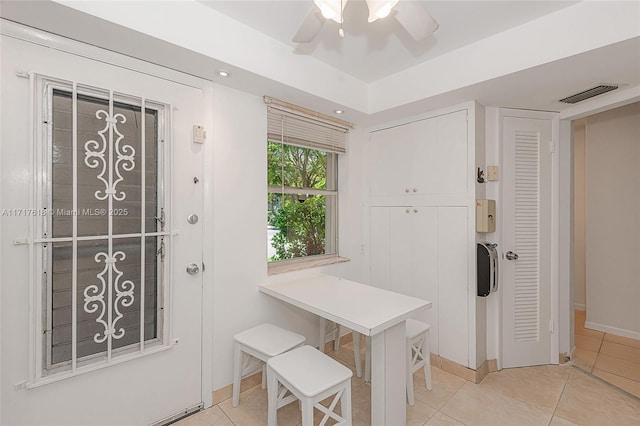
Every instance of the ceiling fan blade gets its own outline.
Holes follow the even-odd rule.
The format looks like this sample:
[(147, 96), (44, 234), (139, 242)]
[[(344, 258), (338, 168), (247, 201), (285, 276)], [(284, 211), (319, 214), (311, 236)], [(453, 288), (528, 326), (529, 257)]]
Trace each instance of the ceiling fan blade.
[(313, 4), (293, 38), (293, 41), (297, 43), (311, 43), (315, 38), (322, 28), (326, 20), (323, 18), (319, 8), (314, 4)]
[(422, 40), (429, 36), (439, 28), (439, 25), (427, 10), (419, 2), (413, 1), (399, 1), (394, 8), (396, 12), (395, 17), (413, 38), (418, 41)]

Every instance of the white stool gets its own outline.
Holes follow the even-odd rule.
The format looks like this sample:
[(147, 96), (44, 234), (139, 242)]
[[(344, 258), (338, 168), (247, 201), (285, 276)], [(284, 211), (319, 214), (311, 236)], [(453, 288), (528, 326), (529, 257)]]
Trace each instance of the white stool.
[(303, 344), (305, 340), (304, 336), (289, 331), (268, 323), (265, 323), (239, 333), (234, 336), (233, 392), (232, 403), (233, 407), (237, 407), (239, 403), (240, 384), (242, 378), (259, 370), (262, 369), (262, 388), (264, 389), (266, 384), (265, 365), (268, 359), (292, 349)]
[(338, 351), (340, 344), (340, 325), (332, 321), (327, 320), (320, 316), (319, 326), (320, 330), (320, 339), (319, 350), (324, 353), (325, 351), (325, 346), (326, 342), (330, 341), (334, 341), (334, 351)]
[[(407, 380), (407, 399), (410, 406), (415, 405), (414, 396), (413, 374), (420, 368), (424, 368), (426, 388), (432, 391), (431, 367), (430, 363), (429, 334), (430, 325), (413, 319), (406, 319), (406, 326)], [(362, 376), (361, 360), (360, 355), (360, 333), (353, 332), (353, 344), (356, 367), (356, 373), (358, 377)], [(371, 381), (371, 364), (370, 360), (371, 352), (371, 341), (369, 337), (366, 337), (365, 342), (366, 346), (365, 355), (365, 368), (364, 377), (365, 381)]]
[(430, 325), (423, 322), (411, 319), (406, 319), (407, 363), (407, 397), (409, 405), (413, 406), (415, 404), (414, 397), (414, 392), (413, 373), (422, 368), (424, 369), (425, 380), (427, 390), (432, 390), (429, 342), (429, 333)]
[[(268, 404), (268, 426), (277, 426), (277, 409), (297, 399), (301, 401), (302, 421), (302, 426), (312, 426), (314, 417), (314, 406), (325, 415), (319, 425), (324, 425), (329, 418), (335, 419), (337, 425), (351, 426), (352, 422), (351, 407), (351, 370), (312, 347), (307, 345), (292, 350), (267, 360)], [(320, 402), (331, 395), (335, 395), (329, 407), (325, 407)], [(341, 415), (333, 412), (339, 400), (341, 404)], [(287, 396), (287, 391), (292, 394)]]

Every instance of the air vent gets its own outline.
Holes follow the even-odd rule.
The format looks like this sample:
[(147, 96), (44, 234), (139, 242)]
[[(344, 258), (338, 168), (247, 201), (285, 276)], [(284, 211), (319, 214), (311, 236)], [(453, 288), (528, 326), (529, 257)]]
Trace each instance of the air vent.
[(620, 86), (617, 85), (600, 85), (584, 91), (567, 97), (559, 100), (561, 102), (570, 104), (574, 104), (582, 101), (602, 94), (616, 89)]

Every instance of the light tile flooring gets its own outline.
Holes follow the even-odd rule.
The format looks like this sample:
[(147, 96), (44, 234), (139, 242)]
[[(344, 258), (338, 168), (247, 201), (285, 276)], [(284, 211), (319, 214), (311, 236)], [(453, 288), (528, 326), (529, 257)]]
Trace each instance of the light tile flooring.
[[(575, 344), (576, 348), (573, 355), (573, 364), (614, 385), (639, 398), (640, 398), (640, 341), (584, 328), (586, 311), (575, 310)], [(640, 418), (637, 422), (640, 426)]]
[[(414, 375), (416, 406), (407, 406), (407, 425), (485, 425), (489, 426), (564, 425), (633, 425), (640, 426), (640, 400), (626, 394), (570, 365), (559, 366), (545, 366), (509, 369), (490, 374), (479, 384), (474, 384), (437, 368), (432, 368), (433, 391), (426, 390), (423, 374), (419, 371)], [(241, 393), (239, 408), (232, 408), (230, 399), (180, 421), (178, 426), (197, 426), (202, 425), (239, 426), (266, 425), (267, 394), (259, 385)], [(353, 425), (370, 425), (370, 385), (356, 376), (351, 343), (343, 346), (338, 352), (328, 352), (336, 359), (354, 370), (352, 391)], [(298, 426), (302, 420), (296, 403), (278, 409), (278, 425), (283, 426)]]

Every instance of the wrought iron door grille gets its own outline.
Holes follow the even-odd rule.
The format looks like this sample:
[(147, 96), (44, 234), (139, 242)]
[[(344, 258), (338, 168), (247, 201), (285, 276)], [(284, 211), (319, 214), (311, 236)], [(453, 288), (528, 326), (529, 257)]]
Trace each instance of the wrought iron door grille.
[(160, 142), (166, 123), (167, 105), (107, 90), (37, 75), (36, 85), (42, 95), (38, 111), (42, 119), (42, 137), (37, 138), (37, 166), (40, 178), (37, 191), (40, 217), (36, 219), (37, 238), (35, 242), (42, 276), (36, 291), (42, 314), (38, 367), (41, 377), (65, 372), (74, 374), (83, 369), (112, 364), (124, 356), (130, 358), (166, 344), (164, 307), (167, 301), (163, 288), (165, 264), (162, 248), (169, 233), (156, 218), (165, 216), (164, 198), (164, 151)]

